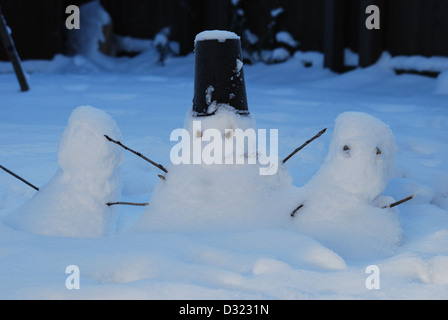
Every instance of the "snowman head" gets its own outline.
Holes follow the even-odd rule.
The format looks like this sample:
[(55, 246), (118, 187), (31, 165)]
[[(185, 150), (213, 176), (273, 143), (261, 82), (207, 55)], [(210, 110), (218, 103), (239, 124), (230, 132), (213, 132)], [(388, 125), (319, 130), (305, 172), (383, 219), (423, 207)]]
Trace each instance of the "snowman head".
[(123, 160), (122, 153), (112, 144), (106, 140), (104, 135), (108, 135), (117, 139), (121, 139), (121, 133), (116, 123), (111, 116), (101, 110), (88, 106), (82, 106), (75, 109), (72, 113), (69, 119), (68, 124), (61, 138), (58, 155), (58, 160), (61, 170), (68, 176), (84, 180), (88, 178), (100, 181), (104, 181), (110, 178), (114, 171), (122, 164)]
[(346, 112), (337, 117), (335, 121), (335, 127), (328, 155), (325, 162), (325, 168), (330, 176), (332, 185), (347, 191), (358, 195), (362, 198), (370, 202), (382, 193), (385, 189), (390, 179), (394, 165), (396, 149), (394, 139), (392, 132), (388, 126), (378, 119), (365, 113), (355, 112)]

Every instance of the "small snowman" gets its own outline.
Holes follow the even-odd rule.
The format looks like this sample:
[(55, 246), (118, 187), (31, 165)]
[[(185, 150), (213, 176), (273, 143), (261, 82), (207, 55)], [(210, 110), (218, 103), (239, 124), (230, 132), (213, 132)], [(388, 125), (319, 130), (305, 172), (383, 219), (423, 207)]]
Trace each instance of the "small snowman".
[(401, 232), (396, 209), (386, 208), (389, 204), (393, 203), (393, 199), (382, 195), (391, 177), (394, 166), (396, 150), (393, 134), (389, 127), (380, 120), (365, 113), (357, 112), (347, 112), (337, 116), (333, 135), (328, 154), (322, 166), (309, 183), (301, 189), (301, 201), (302, 205), (293, 215), (293, 224), (295, 229), (313, 237), (330, 247), (351, 257), (364, 257), (391, 252), (400, 242)]
[(121, 134), (114, 120), (106, 113), (92, 107), (84, 106), (78, 108), (73, 111), (60, 141), (58, 156), (59, 169), (51, 180), (43, 187), (29, 201), (5, 218), (5, 222), (14, 228), (27, 231), (34, 234), (49, 236), (59, 236), (85, 238), (94, 238), (113, 234), (115, 230), (116, 209), (107, 206), (106, 203), (119, 200), (121, 187), (120, 167), (123, 161), (122, 154), (118, 147), (110, 143), (105, 139), (104, 134), (119, 138)]

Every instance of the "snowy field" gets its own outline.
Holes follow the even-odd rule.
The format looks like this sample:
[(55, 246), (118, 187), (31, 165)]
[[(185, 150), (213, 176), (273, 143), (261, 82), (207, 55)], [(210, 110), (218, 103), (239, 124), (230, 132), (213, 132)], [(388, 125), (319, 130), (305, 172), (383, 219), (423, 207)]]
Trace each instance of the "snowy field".
[[(393, 60), (385, 54), (376, 66), (338, 75), (321, 67), (321, 55), (310, 55), (316, 66), (303, 68), (304, 54), (278, 65), (258, 64), (244, 67), (249, 107), (258, 129), (279, 129), (279, 157), (283, 158), (322, 129), (328, 128), (327, 132), (292, 158), (273, 176), (261, 178), (248, 166), (209, 168), (194, 166), (175, 167), (170, 163), (171, 131), (185, 126), (194, 92), (194, 56), (168, 59), (164, 67), (157, 65), (155, 55), (149, 52), (131, 59), (69, 57), (57, 56), (51, 61), (26, 61), (22, 64), (29, 74), (30, 92), (21, 93), (9, 62), (0, 63), (0, 163), (42, 189), (38, 192), (0, 170), (0, 299), (344, 299), (448, 299), (448, 71), (435, 78), (409, 74), (396, 75), (391, 66), (403, 63), (416, 69), (433, 60)], [(323, 168), (313, 184), (309, 184), (329, 155), (337, 117), (350, 110), (371, 115), (389, 127), (396, 144), (396, 160), (382, 165), (392, 176), (367, 175), (359, 162), (354, 166), (332, 163), (333, 174), (350, 176), (349, 185), (360, 189), (344, 193)], [(353, 145), (380, 141), (382, 124), (352, 114), (341, 121), (341, 130), (354, 127), (366, 136), (354, 140)], [(102, 138), (102, 134), (109, 134), (167, 168), (166, 182), (157, 177), (164, 172)], [(66, 267), (75, 265), (80, 269), (80, 290), (68, 290)], [(148, 207), (117, 206), (109, 208), (102, 204), (109, 199), (132, 202), (150, 202)], [(392, 209), (380, 209), (378, 199), (388, 204), (413, 194), (416, 198)], [(370, 185), (380, 187), (381, 198), (364, 197), (362, 192)], [(376, 156), (388, 154), (392, 137), (387, 137), (385, 147)], [(307, 205), (292, 218), (290, 213), (303, 202)], [(100, 228), (110, 223), (109, 234), (101, 235)], [(376, 288), (368, 287), (373, 274)]]

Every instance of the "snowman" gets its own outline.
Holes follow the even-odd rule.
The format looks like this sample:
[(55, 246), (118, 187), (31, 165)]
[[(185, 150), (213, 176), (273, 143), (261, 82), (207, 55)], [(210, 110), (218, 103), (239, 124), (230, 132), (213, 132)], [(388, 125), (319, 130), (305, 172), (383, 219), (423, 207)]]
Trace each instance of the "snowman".
[(244, 68), (240, 38), (232, 32), (221, 30), (208, 30), (197, 35), (195, 41), (195, 92), (192, 107), (188, 109), (183, 129), (176, 129), (173, 141), (180, 142), (172, 149), (171, 160), (165, 180), (159, 182), (152, 195), (150, 205), (133, 229), (145, 231), (162, 231), (195, 233), (199, 232), (236, 231), (281, 226), (282, 220), (278, 213), (278, 203), (284, 203), (291, 199), (292, 180), (285, 168), (278, 167), (277, 150), (275, 135), (270, 134), (269, 155), (267, 157), (267, 130), (257, 130), (255, 118), (249, 112), (244, 79)]
[(293, 213), (293, 228), (316, 239), (335, 250), (350, 257), (369, 257), (392, 252), (400, 242), (401, 230), (398, 220), (396, 208), (392, 209), (386, 206), (393, 203), (393, 199), (382, 195), (392, 175), (395, 161), (396, 148), (392, 132), (388, 126), (380, 120), (368, 114), (359, 112), (347, 112), (338, 116), (335, 122), (335, 127), (328, 154), (322, 166), (311, 180), (300, 190), (301, 206)]
[(73, 111), (60, 141), (58, 156), (59, 169), (50, 181), (26, 203), (4, 219), (6, 223), (15, 228), (39, 235), (90, 238), (99, 237), (111, 234), (115, 232), (116, 209), (107, 206), (106, 203), (118, 200), (121, 192), (120, 169), (123, 159), (119, 148), (107, 141), (104, 136), (105, 134), (118, 138), (122, 136), (115, 122), (109, 115), (102, 111), (88, 106), (78, 107)]

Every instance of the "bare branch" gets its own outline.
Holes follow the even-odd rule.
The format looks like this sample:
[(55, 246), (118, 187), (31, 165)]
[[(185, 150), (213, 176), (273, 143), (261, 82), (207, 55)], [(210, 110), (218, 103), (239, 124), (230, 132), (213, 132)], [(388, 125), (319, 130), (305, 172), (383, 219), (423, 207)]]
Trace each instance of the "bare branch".
[(16, 174), (4, 167), (0, 165), (0, 169), (1, 169), (13, 176), (19, 180), (23, 182), (37, 191), (39, 191), (39, 188), (30, 183)]
[(326, 128), (321, 131), (315, 136), (309, 140), (304, 143), (303, 145), (296, 149), (296, 150), (283, 160), (283, 164), (284, 164), (297, 153), (300, 151), (312, 142), (320, 137), (326, 132), (327, 128)]
[(304, 207), (304, 204), (302, 204), (292, 212), (291, 217), (295, 217), (295, 215), (300, 209)]
[(120, 205), (137, 206), (149, 206), (149, 203), (138, 203), (122, 202), (115, 202), (113, 203), (106, 203), (106, 205), (110, 207), (111, 206)]
[(408, 201), (412, 200), (414, 198), (416, 194), (414, 194), (410, 196), (394, 203), (388, 206), (383, 207), (383, 209), (396, 207), (397, 206)]
[(109, 141), (118, 145), (126, 150), (131, 152), (135, 154), (148, 162), (154, 166), (158, 168), (166, 173), (168, 173), (167, 169), (164, 168), (161, 164), (157, 164), (157, 163), (144, 156), (140, 153), (129, 148), (121, 143), (121, 142), (114, 140), (108, 136), (106, 135), (105, 134), (105, 138)]

